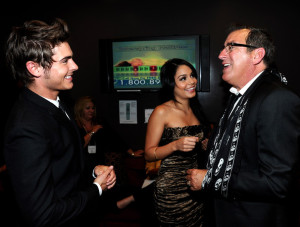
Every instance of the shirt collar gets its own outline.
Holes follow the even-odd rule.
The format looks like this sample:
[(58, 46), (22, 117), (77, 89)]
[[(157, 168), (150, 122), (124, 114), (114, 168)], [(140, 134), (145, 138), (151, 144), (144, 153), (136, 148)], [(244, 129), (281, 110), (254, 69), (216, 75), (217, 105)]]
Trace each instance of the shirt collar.
[(42, 96), (44, 98), (55, 105), (57, 107), (59, 107), (59, 100), (60, 100), (58, 96), (57, 96), (56, 100), (49, 99)]
[(246, 84), (243, 88), (238, 91), (235, 87), (231, 87), (229, 91), (234, 94), (237, 95), (241, 94), (242, 96), (252, 84), (262, 73), (263, 71), (259, 73)]

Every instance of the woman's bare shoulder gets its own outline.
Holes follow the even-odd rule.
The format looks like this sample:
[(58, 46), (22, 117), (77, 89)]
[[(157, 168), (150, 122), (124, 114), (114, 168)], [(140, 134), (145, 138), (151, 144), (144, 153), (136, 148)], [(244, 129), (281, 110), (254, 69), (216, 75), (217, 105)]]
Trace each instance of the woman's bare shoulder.
[(164, 116), (169, 113), (172, 109), (171, 103), (169, 102), (170, 101), (166, 102), (158, 106), (154, 109), (154, 113), (161, 116)]

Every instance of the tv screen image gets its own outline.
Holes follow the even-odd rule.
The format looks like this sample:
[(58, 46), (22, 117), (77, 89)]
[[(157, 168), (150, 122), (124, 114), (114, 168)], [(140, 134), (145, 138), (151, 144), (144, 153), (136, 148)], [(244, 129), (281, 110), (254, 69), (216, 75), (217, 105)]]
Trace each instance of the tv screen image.
[[(157, 91), (161, 88), (160, 75), (160, 70), (163, 64), (168, 60), (172, 58), (181, 58), (191, 63), (196, 69), (199, 75), (198, 82), (197, 91), (203, 90), (200, 85), (203, 82), (201, 78), (203, 69), (209, 69), (209, 61), (203, 61), (203, 59), (209, 59), (208, 52), (202, 50), (209, 50), (208, 42), (202, 42), (209, 39), (200, 35), (187, 35), (185, 36), (167, 36), (155, 37), (137, 38), (115, 39), (99, 40), (99, 56), (101, 80), (100, 79), (101, 85), (104, 91)], [(209, 83), (209, 70), (206, 74)], [(203, 58), (202, 54), (205, 54), (205, 58)]]
[(197, 67), (198, 51), (198, 39), (195, 35), (190, 37), (170, 37), (169, 39), (147, 40), (125, 41), (113, 41), (112, 44), (113, 71), (114, 89), (155, 89), (161, 87), (160, 78), (160, 70), (162, 66), (168, 59), (175, 58), (182, 58), (188, 61), (196, 67)]

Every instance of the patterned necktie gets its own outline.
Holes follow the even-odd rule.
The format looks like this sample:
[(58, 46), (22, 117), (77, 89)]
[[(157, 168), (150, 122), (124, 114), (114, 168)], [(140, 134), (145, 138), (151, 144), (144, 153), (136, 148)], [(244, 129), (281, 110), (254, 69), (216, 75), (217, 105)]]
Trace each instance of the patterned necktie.
[(229, 103), (227, 113), (229, 118), (236, 106), (235, 104), (236, 104), (238, 100), (241, 96), (241, 94), (235, 95), (234, 93), (231, 97), (230, 104)]

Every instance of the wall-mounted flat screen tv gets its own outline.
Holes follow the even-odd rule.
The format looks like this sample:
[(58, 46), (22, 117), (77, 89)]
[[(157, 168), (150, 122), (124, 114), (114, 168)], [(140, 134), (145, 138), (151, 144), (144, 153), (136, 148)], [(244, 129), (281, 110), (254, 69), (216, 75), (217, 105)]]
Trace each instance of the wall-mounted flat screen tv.
[(100, 40), (99, 44), (100, 68), (100, 74), (102, 85), (101, 87), (105, 90), (124, 91), (156, 91), (161, 88), (160, 75), (160, 70), (163, 64), (168, 60), (172, 58), (183, 58), (192, 64), (196, 69), (199, 75), (198, 91), (201, 90), (201, 52), (200, 48), (201, 42), (200, 36), (196, 35), (191, 35), (189, 36), (175, 36), (157, 37), (133, 39), (122, 39)]

